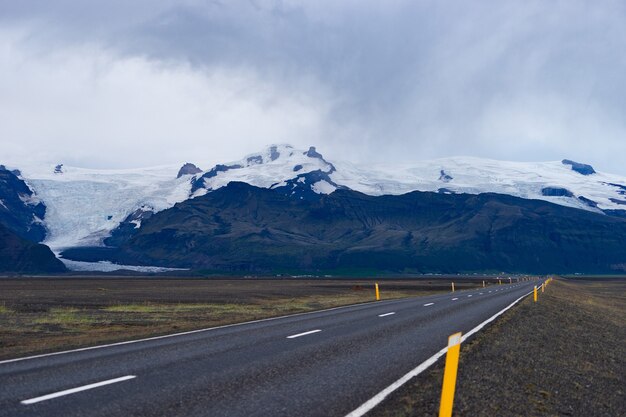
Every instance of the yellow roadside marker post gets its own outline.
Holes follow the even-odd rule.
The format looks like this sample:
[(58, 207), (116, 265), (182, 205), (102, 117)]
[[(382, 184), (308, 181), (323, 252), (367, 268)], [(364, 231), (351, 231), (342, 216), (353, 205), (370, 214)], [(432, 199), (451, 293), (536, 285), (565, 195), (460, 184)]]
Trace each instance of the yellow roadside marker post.
[(483, 279), (482, 283), (482, 287), (485, 288), (485, 282)]
[(537, 286), (534, 286), (533, 296), (534, 300), (534, 302), (537, 302)]
[(451, 284), (452, 290), (452, 292), (455, 292), (455, 285), (453, 281)]
[(541, 291), (543, 294), (545, 286), (545, 285), (546, 284), (542, 283), (541, 287)]
[(444, 375), (439, 413), (439, 417), (451, 417), (452, 413), (459, 358), (462, 332), (458, 332), (450, 336), (448, 340), (448, 348), (446, 356)]
[(499, 286), (500, 285), (502, 284), (501, 279), (498, 279)]
[(378, 301), (380, 300), (380, 296), (379, 287), (378, 283), (375, 283), (375, 291), (376, 301)]
[(513, 278), (509, 277), (510, 284), (512, 284), (512, 279)]

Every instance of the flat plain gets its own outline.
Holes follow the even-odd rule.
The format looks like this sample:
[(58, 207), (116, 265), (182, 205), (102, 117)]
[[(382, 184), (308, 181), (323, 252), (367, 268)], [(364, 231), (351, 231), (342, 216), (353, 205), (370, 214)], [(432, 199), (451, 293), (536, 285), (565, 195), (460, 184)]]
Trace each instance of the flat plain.
[[(323, 279), (210, 279), (134, 278), (122, 277), (114, 278), (75, 277), (71, 278), (30, 278), (0, 279), (0, 360), (34, 354), (120, 341), (235, 323), (365, 302), (374, 301), (374, 281), (370, 279), (333, 280)], [(435, 279), (380, 280), (381, 299), (429, 295), (450, 290), (450, 283), (454, 280), (458, 289), (472, 288), (481, 285), (483, 279), (492, 284), (497, 281), (490, 277), (439, 277)]]

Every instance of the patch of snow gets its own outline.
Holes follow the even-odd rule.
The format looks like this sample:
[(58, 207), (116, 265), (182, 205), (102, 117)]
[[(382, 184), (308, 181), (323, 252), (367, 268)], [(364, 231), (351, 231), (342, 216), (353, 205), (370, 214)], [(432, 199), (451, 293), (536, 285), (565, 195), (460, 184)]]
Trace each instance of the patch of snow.
[(85, 262), (69, 260), (62, 258), (59, 259), (65, 264), (67, 268), (73, 271), (77, 271), (108, 272), (112, 272), (122, 270), (126, 270), (138, 272), (154, 273), (158, 273), (174, 271), (185, 271), (189, 269), (175, 268), (170, 268), (147, 266), (143, 266), (123, 265), (112, 263), (108, 261), (92, 262)]
[(330, 194), (336, 190), (336, 187), (324, 180), (320, 180), (312, 185), (312, 189), (315, 193), (320, 194)]
[(36, 198), (35, 198), (31, 195), (20, 193), (19, 192), (18, 197), (24, 204), (29, 205), (34, 205), (38, 204), (38, 202)]

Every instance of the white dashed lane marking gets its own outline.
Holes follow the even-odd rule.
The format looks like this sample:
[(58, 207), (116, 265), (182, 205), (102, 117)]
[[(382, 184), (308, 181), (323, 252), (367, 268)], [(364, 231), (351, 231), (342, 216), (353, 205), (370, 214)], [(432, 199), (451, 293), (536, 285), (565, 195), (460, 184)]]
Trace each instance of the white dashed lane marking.
[(70, 389), (57, 392), (34, 398), (21, 401), (21, 404), (28, 405), (64, 396), (108, 385), (136, 378), (136, 376), (132, 375), (122, 377), (108, 380), (86, 385)]
[(292, 339), (308, 335), (320, 332), (322, 331), (319, 329), (315, 329), (317, 330), (313, 330), (297, 334), (289, 336), (287, 336), (287, 339)]

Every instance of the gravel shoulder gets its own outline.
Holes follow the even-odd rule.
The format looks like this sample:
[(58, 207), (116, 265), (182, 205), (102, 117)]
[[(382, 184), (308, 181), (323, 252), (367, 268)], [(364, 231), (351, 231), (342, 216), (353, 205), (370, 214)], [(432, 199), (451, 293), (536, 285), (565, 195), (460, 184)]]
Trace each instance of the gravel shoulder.
[[(552, 282), (536, 303), (529, 297), (506, 313), (488, 328), (462, 346), (454, 408), (454, 416), (626, 416), (626, 280), (592, 281), (559, 279)], [(438, 411), (444, 360), (440, 360), (436, 365), (395, 392), (368, 415), (377, 417), (404, 416), (437, 416)]]

